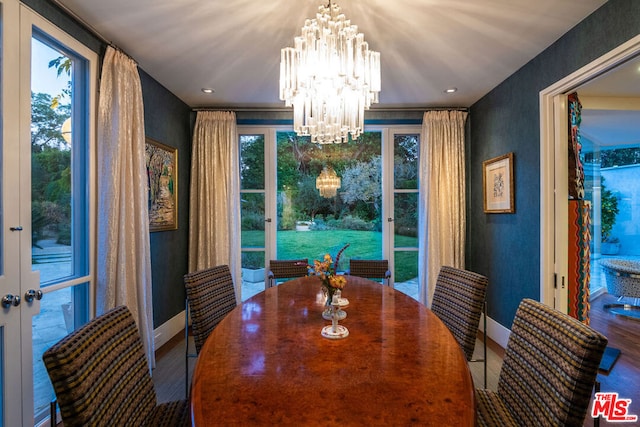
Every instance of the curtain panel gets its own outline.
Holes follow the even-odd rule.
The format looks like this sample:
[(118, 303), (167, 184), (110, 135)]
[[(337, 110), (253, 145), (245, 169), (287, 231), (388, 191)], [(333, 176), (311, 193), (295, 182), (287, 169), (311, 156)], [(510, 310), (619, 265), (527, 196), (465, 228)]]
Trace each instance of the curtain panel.
[(223, 264), (229, 265), (233, 277), (236, 290), (236, 299), (239, 300), (241, 274), (240, 249), (240, 183), (239, 160), (239, 142), (237, 133), (235, 113), (219, 111), (198, 111), (196, 119), (192, 148), (189, 236), (189, 271), (191, 272)]
[(424, 304), (430, 307), (438, 273), (441, 267), (445, 265), (457, 268), (464, 268), (466, 216), (465, 163), (465, 123), (468, 113), (461, 111), (429, 111), (424, 113), (421, 137), (419, 171), (420, 186), (419, 197), (419, 299)]
[(148, 218), (148, 189), (145, 156), (144, 116), (141, 84), (136, 63), (123, 53), (109, 46), (106, 52), (101, 75), (98, 126), (98, 189), (97, 272), (96, 309), (98, 315), (118, 305), (126, 305), (132, 313), (140, 331), (150, 370), (155, 366), (153, 327), (152, 283)]

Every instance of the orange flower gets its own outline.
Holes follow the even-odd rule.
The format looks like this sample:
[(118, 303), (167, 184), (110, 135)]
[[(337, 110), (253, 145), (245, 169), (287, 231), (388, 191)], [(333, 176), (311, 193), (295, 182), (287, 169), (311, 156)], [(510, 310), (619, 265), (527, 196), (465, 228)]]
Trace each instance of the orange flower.
[(340, 275), (336, 275), (329, 277), (329, 281), (330, 285), (331, 286), (338, 289), (342, 289), (344, 288), (346, 284), (346, 280), (344, 276)]
[(334, 264), (334, 261), (330, 254), (324, 254), (323, 261), (317, 260), (313, 260), (313, 266), (309, 266), (309, 274), (314, 274), (320, 278), (323, 287), (330, 291), (338, 289), (343, 289), (346, 285), (347, 282), (345, 277), (337, 274), (337, 263), (342, 253), (349, 245), (346, 245), (339, 251)]

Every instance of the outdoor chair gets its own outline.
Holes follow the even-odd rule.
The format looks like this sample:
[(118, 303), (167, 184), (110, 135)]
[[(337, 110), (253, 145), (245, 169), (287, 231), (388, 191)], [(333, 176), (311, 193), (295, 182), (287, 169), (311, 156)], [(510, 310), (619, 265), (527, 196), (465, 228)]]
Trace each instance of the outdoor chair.
[[(55, 392), (64, 426), (185, 426), (190, 425), (189, 406), (186, 400), (157, 404), (156, 395), (143, 345), (134, 319), (127, 306), (119, 306), (94, 319), (68, 335), (44, 352), (43, 359)], [(55, 423), (55, 404), (52, 402), (52, 423)]]
[(582, 426), (588, 409), (601, 359), (607, 343), (606, 337), (576, 319), (531, 299), (523, 299), (516, 312), (500, 373), (496, 392), (485, 389), (476, 389), (477, 413), (477, 425), (482, 426)]
[(390, 280), (391, 274), (388, 265), (388, 260), (372, 260), (350, 259), (349, 271), (346, 273), (350, 275), (372, 279), (382, 279), (388, 285)]
[(268, 281), (268, 288), (276, 285), (278, 279), (288, 279), (292, 278), (303, 277), (308, 274), (308, 258), (292, 260), (270, 260), (269, 264)]

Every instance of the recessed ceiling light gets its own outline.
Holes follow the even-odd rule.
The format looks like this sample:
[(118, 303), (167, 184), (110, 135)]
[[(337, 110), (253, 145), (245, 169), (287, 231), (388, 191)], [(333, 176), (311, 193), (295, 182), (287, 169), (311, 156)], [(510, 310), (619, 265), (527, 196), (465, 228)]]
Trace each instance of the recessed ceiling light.
[(214, 89), (208, 88), (202, 88), (201, 91), (207, 94), (210, 94), (215, 92)]
[(455, 87), (450, 87), (452, 88), (448, 88), (443, 92), (448, 93), (453, 93), (457, 92), (458, 89)]

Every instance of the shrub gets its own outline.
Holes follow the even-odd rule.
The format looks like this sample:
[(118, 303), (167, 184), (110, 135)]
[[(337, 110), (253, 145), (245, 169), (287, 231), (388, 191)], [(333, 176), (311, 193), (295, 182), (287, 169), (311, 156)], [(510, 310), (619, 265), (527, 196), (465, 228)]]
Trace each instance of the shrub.
[(58, 227), (58, 229), (59, 229), (57, 241), (58, 244), (67, 245), (71, 245), (71, 228), (69, 224), (63, 224)]
[(619, 211), (617, 197), (609, 190), (605, 187), (604, 180), (604, 177), (601, 178), (601, 236), (602, 242), (611, 242), (611, 232), (616, 220), (616, 217)]
[(241, 221), (243, 230), (264, 230), (264, 215), (254, 212), (244, 212)]
[(374, 228), (374, 224), (370, 222), (364, 220), (360, 218), (349, 215), (347, 215), (340, 219), (339, 221), (341, 229), (345, 229), (363, 231), (372, 231)]
[(418, 235), (418, 231), (416, 227), (412, 227), (399, 225), (395, 227), (395, 234), (404, 236), (413, 237), (417, 237)]
[(242, 268), (255, 269), (264, 268), (265, 263), (264, 258), (264, 252), (242, 252)]

